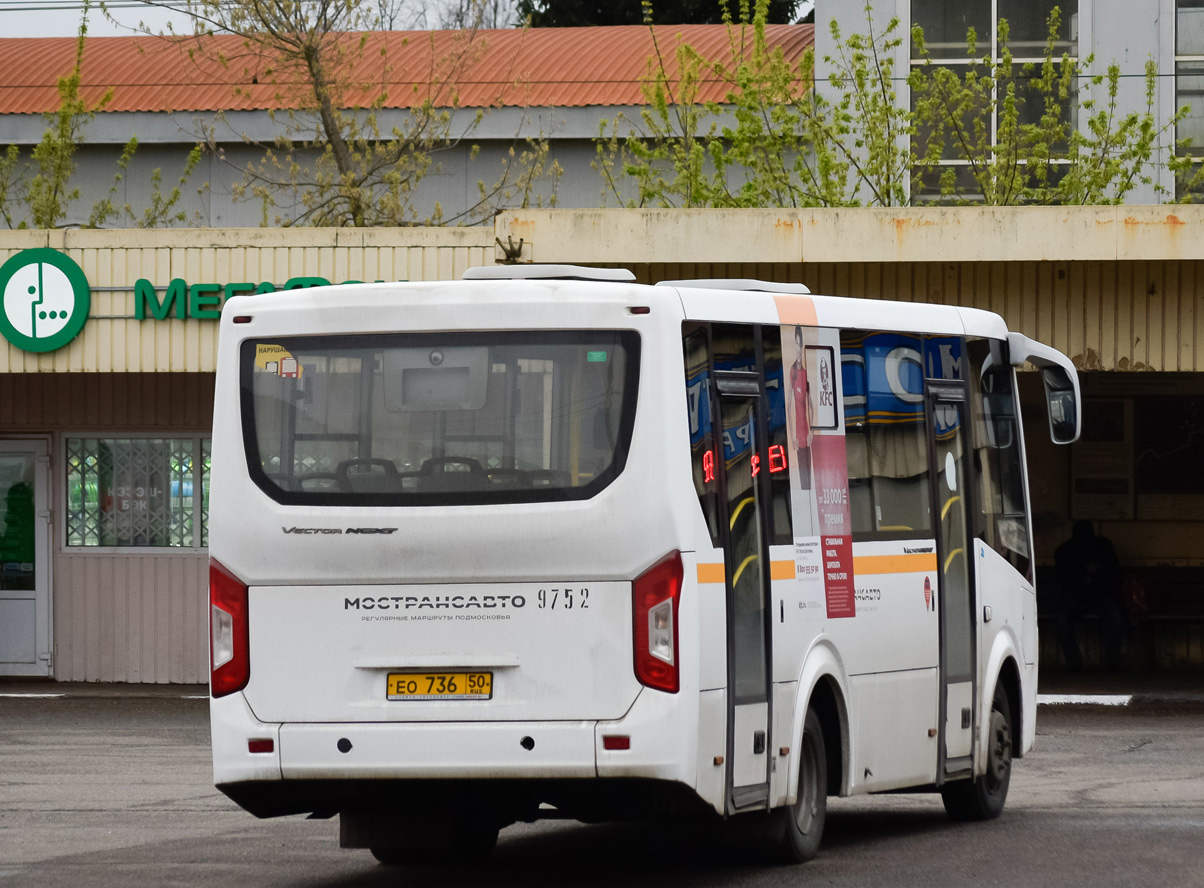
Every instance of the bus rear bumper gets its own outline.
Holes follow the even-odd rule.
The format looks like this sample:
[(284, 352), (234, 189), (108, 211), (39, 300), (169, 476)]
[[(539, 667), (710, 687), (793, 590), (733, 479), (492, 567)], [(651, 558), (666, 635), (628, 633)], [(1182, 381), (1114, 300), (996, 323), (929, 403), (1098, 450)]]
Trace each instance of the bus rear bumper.
[(249, 781), (217, 784), (217, 788), (241, 807), (260, 818), (307, 814), (320, 818), (342, 815), (358, 821), (391, 820), (404, 815), (434, 822), (469, 813), (477, 819), (500, 828), (517, 821), (531, 822), (542, 819), (576, 819), (587, 822), (682, 819), (703, 820), (716, 818), (716, 812), (687, 785), (667, 780), (592, 778), (499, 779), (369, 779)]
[[(576, 811), (572, 816), (618, 819), (620, 786), (644, 799), (651, 810), (666, 808), (678, 811), (701, 804), (694, 787), (693, 758), (682, 761), (679, 732), (664, 732), (664, 719), (681, 700), (671, 695), (641, 695), (625, 718), (615, 721), (461, 722), (264, 723), (257, 719), (240, 693), (211, 701), (215, 784), (237, 803), (261, 818), (300, 813), (333, 814), (348, 808), (455, 798), (505, 811), (504, 820), (565, 816), (556, 811)], [(270, 751), (250, 752), (250, 742), (272, 739)]]
[(595, 721), (572, 722), (303, 724), (284, 724), (280, 729), (281, 776), (286, 780), (368, 779), (563, 778), (596, 777), (595, 744)]

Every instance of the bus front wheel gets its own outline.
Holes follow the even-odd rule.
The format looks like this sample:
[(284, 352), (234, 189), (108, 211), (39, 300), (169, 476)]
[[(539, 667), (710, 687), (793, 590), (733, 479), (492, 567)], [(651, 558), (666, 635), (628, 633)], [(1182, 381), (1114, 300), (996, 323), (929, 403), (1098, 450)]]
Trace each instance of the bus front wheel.
[(1009, 786), (1012, 761), (1012, 721), (1009, 702), (1002, 684), (996, 683), (988, 731), (986, 773), (972, 780), (964, 780), (946, 784), (941, 789), (942, 800), (949, 817), (959, 821), (983, 821), (998, 818), (1003, 811)]
[(827, 780), (827, 762), (822, 725), (814, 710), (809, 708), (804, 723), (800, 747), (798, 789), (796, 802), (777, 812), (783, 821), (783, 834), (779, 845), (780, 857), (785, 863), (801, 863), (811, 860), (818, 853), (826, 818)]

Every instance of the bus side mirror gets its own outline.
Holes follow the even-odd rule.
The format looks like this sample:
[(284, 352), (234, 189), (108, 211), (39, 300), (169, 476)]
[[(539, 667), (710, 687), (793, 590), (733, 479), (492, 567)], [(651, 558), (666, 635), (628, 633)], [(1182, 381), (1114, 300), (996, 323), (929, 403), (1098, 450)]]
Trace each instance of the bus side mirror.
[(1054, 443), (1065, 444), (1074, 442), (1079, 437), (1078, 419), (1080, 412), (1076, 389), (1063, 367), (1041, 367), (1041, 371), (1045, 392), (1052, 439)]
[(1029, 362), (1040, 370), (1044, 387), (1052, 441), (1058, 444), (1068, 444), (1078, 440), (1081, 424), (1081, 401), (1078, 374), (1072, 362), (1059, 351), (1018, 333), (1008, 333), (1009, 362), (1017, 368)]

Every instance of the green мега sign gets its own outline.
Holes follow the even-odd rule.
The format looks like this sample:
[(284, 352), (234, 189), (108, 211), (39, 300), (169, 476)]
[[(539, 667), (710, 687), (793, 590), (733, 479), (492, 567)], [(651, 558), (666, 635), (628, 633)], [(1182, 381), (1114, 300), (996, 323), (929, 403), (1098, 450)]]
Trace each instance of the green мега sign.
[[(67, 345), (79, 334), (87, 320), (91, 302), (91, 290), (82, 269), (67, 255), (51, 248), (33, 248), (14, 254), (0, 268), (0, 335), (15, 347), (31, 352), (50, 352)], [(162, 292), (148, 279), (138, 279), (134, 284), (136, 319), (164, 320), (170, 318), (218, 319), (224, 300), (239, 294), (257, 294), (330, 285), (329, 279), (309, 276), (292, 278), (280, 287), (270, 282), (206, 283), (189, 284), (183, 279), (173, 279)]]
[[(258, 294), (330, 285), (331, 281), (320, 277), (297, 277), (289, 280), (281, 287), (270, 282), (254, 283), (249, 282), (231, 283), (200, 283), (189, 285), (184, 279), (173, 279), (167, 287), (162, 298), (158, 297), (158, 289), (147, 279), (138, 279), (135, 283), (135, 319), (145, 319), (148, 315), (157, 321), (170, 317), (174, 305), (175, 317), (182, 318), (216, 319), (220, 317), (221, 304), (232, 296), (246, 293)], [(342, 283), (363, 283), (360, 281), (346, 281)]]

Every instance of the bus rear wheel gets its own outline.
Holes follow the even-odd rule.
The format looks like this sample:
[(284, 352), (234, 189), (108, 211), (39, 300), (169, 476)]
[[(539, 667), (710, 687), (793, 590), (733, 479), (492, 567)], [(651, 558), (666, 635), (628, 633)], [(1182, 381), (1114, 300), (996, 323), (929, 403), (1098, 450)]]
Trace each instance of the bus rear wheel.
[(997, 683), (994, 694), (988, 732), (986, 773), (976, 778), (947, 784), (941, 788), (942, 801), (949, 816), (956, 821), (983, 821), (998, 818), (1003, 811), (1009, 787), (1012, 761), (1012, 721), (1009, 701), (1002, 685)]
[(782, 836), (779, 843), (778, 856), (785, 863), (801, 863), (811, 860), (818, 852), (826, 819), (827, 779), (827, 759), (821, 722), (813, 709), (809, 709), (805, 718), (799, 753), (799, 772), (797, 797), (795, 803), (780, 810), (777, 814), (782, 820)]

